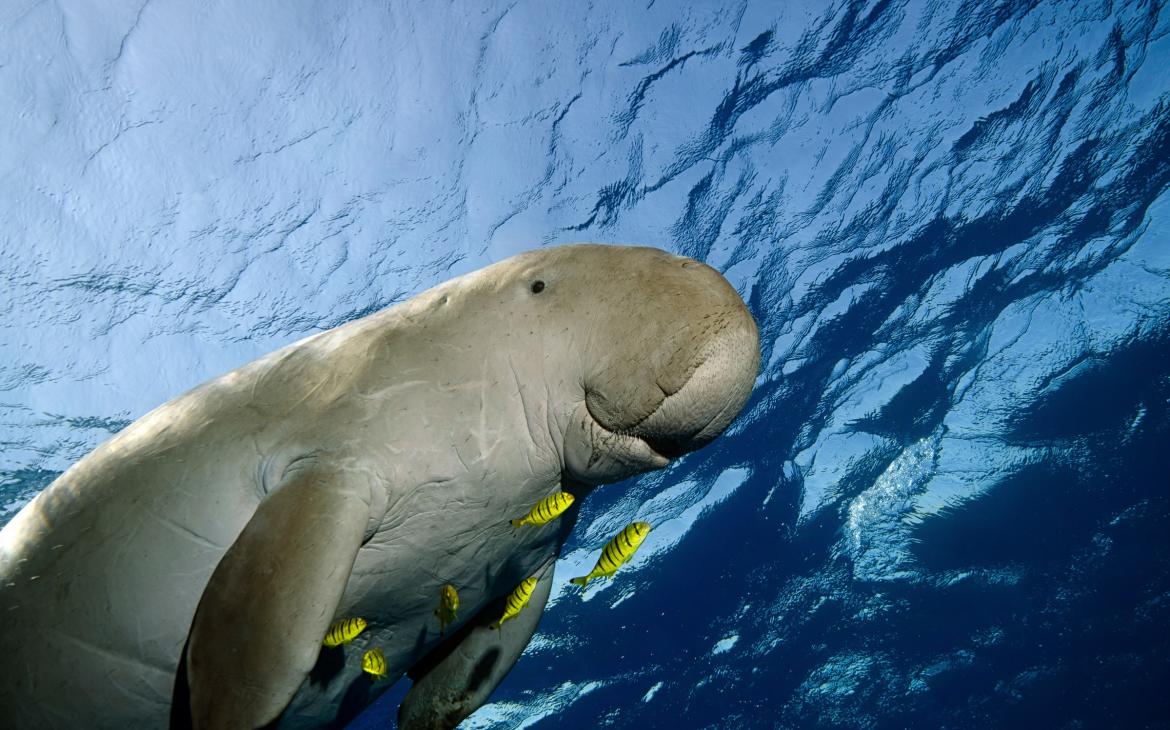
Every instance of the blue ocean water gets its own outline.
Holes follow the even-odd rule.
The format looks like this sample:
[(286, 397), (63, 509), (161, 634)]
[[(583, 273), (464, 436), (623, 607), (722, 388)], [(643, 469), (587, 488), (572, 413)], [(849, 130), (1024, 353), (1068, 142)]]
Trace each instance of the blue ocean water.
[[(723, 271), (746, 298), (762, 330), (763, 366), (753, 398), (726, 436), (667, 470), (596, 491), (584, 504), (537, 637), (493, 698), (464, 728), (1170, 727), (1170, 536), (1170, 13), (1161, 2), (868, 2), (324, 3), (9, 2), (0, 7), (0, 522), (90, 449), (160, 402), (276, 347), (390, 305), (445, 279), (534, 246), (585, 240), (652, 244), (700, 258)], [(615, 529), (636, 517), (656, 527), (636, 560), (611, 582), (578, 592), (566, 586)], [(353, 728), (390, 727), (402, 686), (371, 708)]]

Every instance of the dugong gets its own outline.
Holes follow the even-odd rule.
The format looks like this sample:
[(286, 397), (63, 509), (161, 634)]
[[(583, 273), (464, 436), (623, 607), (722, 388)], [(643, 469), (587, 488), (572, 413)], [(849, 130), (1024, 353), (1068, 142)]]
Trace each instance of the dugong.
[[(405, 673), (415, 681), (399, 709), (400, 728), (451, 728), (483, 703), (520, 655), (536, 627), (549, 593), (554, 563), (577, 509), (544, 526), (515, 529), (508, 523), (563, 486), (580, 498), (596, 486), (658, 468), (712, 440), (730, 424), (749, 396), (760, 363), (757, 327), (736, 290), (711, 266), (652, 248), (584, 244), (537, 249), (454, 279), (386, 310), (314, 335), (212, 380), (146, 414), (63, 473), (0, 531), (0, 717), (7, 728), (340, 727)], [(533, 574), (539, 580), (526, 609), (498, 631), (488, 629), (511, 590)], [(321, 642), (333, 620), (361, 616), (369, 625), (350, 645), (326, 649)], [(456, 586), (461, 602), (457, 620), (443, 635), (433, 613), (445, 584)], [(376, 647), (386, 656), (387, 679), (376, 681), (361, 670), (363, 651)]]

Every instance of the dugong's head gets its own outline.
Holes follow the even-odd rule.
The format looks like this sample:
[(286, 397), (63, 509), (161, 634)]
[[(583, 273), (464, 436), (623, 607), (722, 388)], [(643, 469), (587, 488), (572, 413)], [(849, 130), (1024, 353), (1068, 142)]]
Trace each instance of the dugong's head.
[(709, 443), (731, 423), (749, 397), (759, 366), (758, 330), (741, 297), (719, 272), (704, 263), (651, 248), (595, 245), (574, 245), (540, 250), (513, 258), (509, 287), (523, 290), (524, 305), (512, 311), (544, 332), (543, 349), (549, 350), (547, 361), (560, 372), (544, 374), (567, 394), (555, 417), (563, 437), (563, 465), (568, 478), (590, 484), (609, 482), (668, 465), (671, 460)]

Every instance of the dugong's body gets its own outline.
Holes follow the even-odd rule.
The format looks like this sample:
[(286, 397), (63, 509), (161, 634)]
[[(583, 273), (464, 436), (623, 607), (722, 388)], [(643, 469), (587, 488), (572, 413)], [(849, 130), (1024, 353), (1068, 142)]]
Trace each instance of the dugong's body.
[[(652, 249), (583, 245), (533, 251), (448, 282), (398, 306), (301, 341), (220, 377), (152, 411), (65, 472), (0, 532), (0, 715), (6, 727), (259, 727), (275, 720), (279, 728), (342, 725), (409, 669), (416, 682), (399, 713), (401, 727), (452, 727), (484, 701), (528, 643), (548, 594), (554, 561), (576, 511), (542, 527), (515, 529), (508, 523), (564, 484), (580, 498), (589, 487), (658, 467), (716, 437), (744, 405), (759, 365), (756, 328), (741, 299), (719, 274), (703, 264)], [(501, 599), (530, 574), (541, 578), (527, 609), (496, 633), (485, 626), (499, 616)], [(349, 646), (322, 650), (321, 640), (333, 619), (362, 616), (370, 626)], [(434, 611), (444, 583), (458, 587), (459, 619), (441, 638)], [(387, 658), (388, 679), (376, 683), (361, 671), (362, 651), (377, 646)]]

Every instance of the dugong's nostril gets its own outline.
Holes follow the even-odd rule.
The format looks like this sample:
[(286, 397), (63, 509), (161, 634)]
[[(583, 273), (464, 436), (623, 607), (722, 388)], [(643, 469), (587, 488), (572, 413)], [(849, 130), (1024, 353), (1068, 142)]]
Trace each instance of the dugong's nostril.
[(698, 260), (688, 258), (684, 260), (682, 264), (682, 268), (687, 269), (693, 269), (702, 266), (702, 262), (696, 261)]

